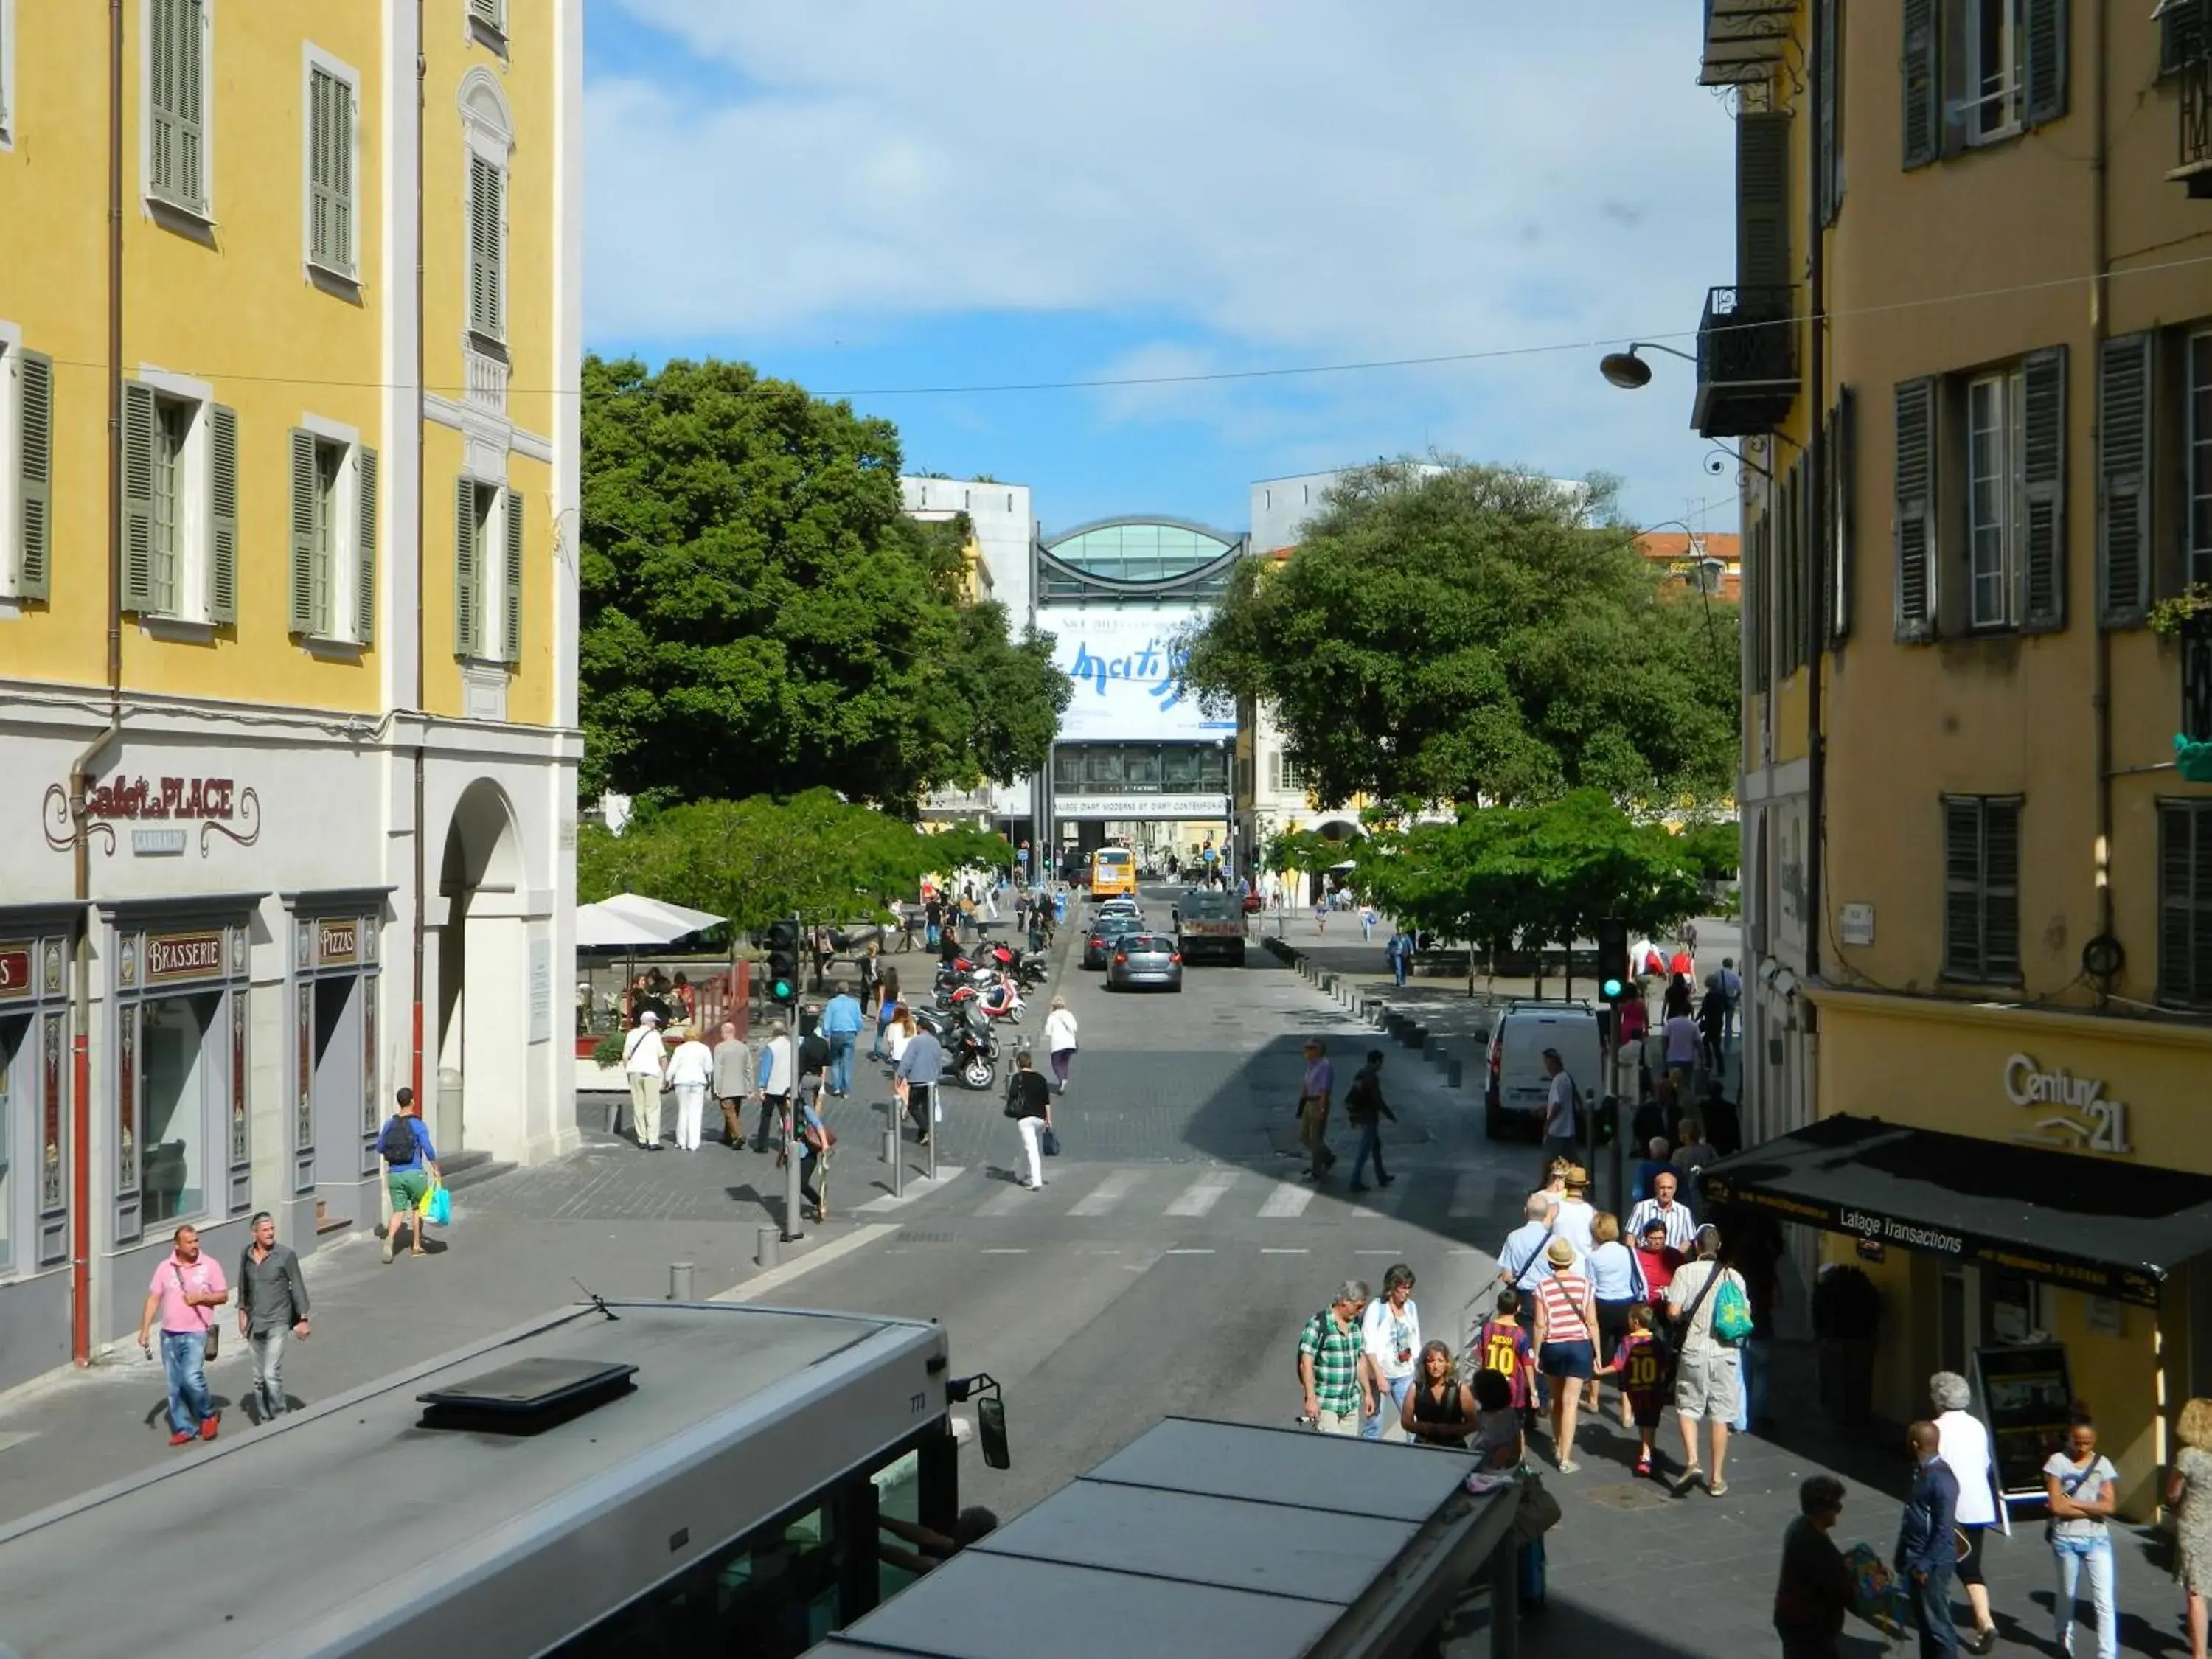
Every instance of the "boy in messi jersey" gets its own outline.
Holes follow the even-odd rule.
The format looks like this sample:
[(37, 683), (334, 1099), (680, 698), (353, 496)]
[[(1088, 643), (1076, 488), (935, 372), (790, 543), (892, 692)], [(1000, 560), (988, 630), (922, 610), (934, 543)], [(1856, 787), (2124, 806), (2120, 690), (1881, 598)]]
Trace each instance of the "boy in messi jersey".
[(1662, 1416), (1664, 1401), (1665, 1347), (1655, 1333), (1653, 1312), (1649, 1304), (1638, 1303), (1627, 1309), (1627, 1330), (1609, 1364), (1598, 1368), (1595, 1376), (1618, 1376), (1620, 1389), (1628, 1401), (1639, 1434), (1640, 1449), (1634, 1473), (1641, 1479), (1652, 1474), (1653, 1437)]
[(1494, 1316), (1486, 1321), (1477, 1330), (1469, 1348), (1477, 1370), (1496, 1371), (1504, 1377), (1510, 1390), (1510, 1405), (1522, 1413), (1524, 1429), (1532, 1425), (1534, 1414), (1533, 1389), (1535, 1369), (1534, 1345), (1529, 1332), (1517, 1319), (1520, 1297), (1510, 1286), (1498, 1292)]

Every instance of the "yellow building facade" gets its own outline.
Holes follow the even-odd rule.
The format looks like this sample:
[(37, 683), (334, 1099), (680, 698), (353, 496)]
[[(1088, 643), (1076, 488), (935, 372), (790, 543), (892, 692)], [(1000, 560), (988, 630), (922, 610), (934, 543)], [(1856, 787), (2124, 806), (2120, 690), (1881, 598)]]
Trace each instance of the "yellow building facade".
[[(1716, 291), (1700, 326), (1697, 425), (1711, 438), (1742, 441), (1746, 606), (1747, 1138), (1774, 1140), (1820, 1119), (1856, 1118), (1992, 1143), (1991, 1170), (2026, 1170), (2016, 1225), (2054, 1250), (2086, 1227), (2068, 1194), (2138, 1183), (2186, 1194), (2212, 1164), (2197, 1119), (2212, 1093), (2212, 788), (2176, 770), (2176, 736), (2212, 737), (2212, 647), (2150, 626), (2212, 575), (2212, 203), (2205, 200), (2212, 9), (2194, 3), (2143, 11), (2045, 0), (1811, 0), (1792, 8), (1715, 0), (1707, 23), (1702, 78), (1733, 88), (1739, 140), (1737, 286)], [(1954, 1250), (1863, 1246), (1831, 1231), (1816, 1255), (1867, 1268), (1887, 1295), (1875, 1407), (1898, 1419), (1923, 1414), (1928, 1373), (2042, 1334), (2064, 1345), (2073, 1392), (2097, 1413), (2131, 1514), (2147, 1513), (2179, 1402), (2212, 1391), (2212, 1284), (2182, 1205), (2155, 1249), (2153, 1305), (2129, 1305), (2063, 1272), (1957, 1252), (1951, 1226), (1990, 1194), (1959, 1194), (1923, 1218)]]
[(107, 6), (0, 3), (0, 732), (9, 763), (0, 786), (0, 1388), (94, 1350), (134, 1324), (149, 1267), (184, 1221), (224, 1252), (264, 1207), (301, 1251), (379, 1219), (374, 1136), (398, 1086), (417, 1086), (441, 1152), (536, 1159), (574, 1141), (569, 1037), (551, 1011), (570, 973), (576, 734), (574, 556), (580, 329), (581, 3), (571, 0), (441, 0), (299, 9), (227, 0), (125, 0), (112, 31)]

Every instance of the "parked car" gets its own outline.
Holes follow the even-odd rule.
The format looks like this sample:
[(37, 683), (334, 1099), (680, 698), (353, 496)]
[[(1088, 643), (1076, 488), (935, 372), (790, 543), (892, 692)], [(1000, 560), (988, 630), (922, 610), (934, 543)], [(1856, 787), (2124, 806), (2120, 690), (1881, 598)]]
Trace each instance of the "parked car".
[(1598, 1017), (1589, 1003), (1516, 1000), (1500, 1012), (1489, 1041), (1485, 1128), (1488, 1138), (1498, 1139), (1512, 1129), (1540, 1138), (1549, 1092), (1549, 1079), (1541, 1059), (1546, 1048), (1557, 1049), (1585, 1109), (1595, 1112), (1606, 1092)]
[(1141, 931), (1141, 924), (1133, 918), (1122, 916), (1096, 919), (1085, 935), (1082, 962), (1084, 969), (1104, 969), (1118, 940), (1125, 935)]
[(1108, 969), (1107, 987), (1110, 989), (1127, 989), (1140, 986), (1160, 986), (1179, 993), (1182, 987), (1182, 959), (1174, 938), (1163, 934), (1138, 932), (1123, 935), (1115, 941)]

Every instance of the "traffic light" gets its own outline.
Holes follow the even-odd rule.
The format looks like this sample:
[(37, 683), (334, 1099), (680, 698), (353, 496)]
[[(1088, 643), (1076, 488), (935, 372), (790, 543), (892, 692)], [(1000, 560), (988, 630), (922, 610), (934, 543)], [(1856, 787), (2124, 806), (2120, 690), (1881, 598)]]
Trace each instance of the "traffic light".
[(767, 999), (771, 1005), (788, 1006), (796, 1003), (799, 998), (800, 963), (799, 960), (800, 926), (796, 917), (772, 924), (768, 930), (768, 970)]
[(1597, 969), (1602, 998), (1607, 1004), (1617, 1004), (1632, 993), (1632, 981), (1630, 973), (1628, 933), (1626, 921), (1618, 918), (1603, 918), (1596, 924)]

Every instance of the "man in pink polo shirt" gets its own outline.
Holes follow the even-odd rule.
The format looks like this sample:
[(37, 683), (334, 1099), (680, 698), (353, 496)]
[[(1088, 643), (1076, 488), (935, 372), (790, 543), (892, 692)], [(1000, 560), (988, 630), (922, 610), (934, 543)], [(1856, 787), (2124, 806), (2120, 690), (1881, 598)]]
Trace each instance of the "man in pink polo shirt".
[(161, 1353), (167, 1384), (172, 1447), (186, 1444), (195, 1437), (210, 1441), (217, 1437), (218, 1416), (204, 1374), (205, 1347), (215, 1318), (212, 1310), (228, 1303), (229, 1289), (218, 1263), (202, 1253), (196, 1229), (185, 1224), (176, 1229), (172, 1255), (155, 1267), (143, 1313), (138, 1340), (150, 1358), (149, 1334), (157, 1315), (160, 1319)]

